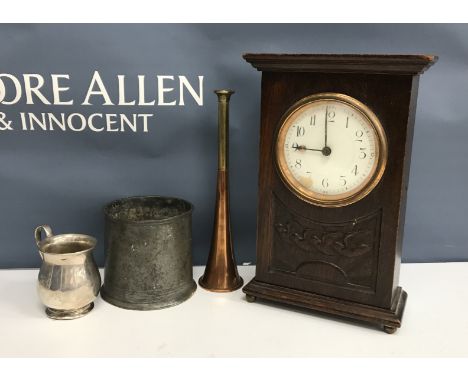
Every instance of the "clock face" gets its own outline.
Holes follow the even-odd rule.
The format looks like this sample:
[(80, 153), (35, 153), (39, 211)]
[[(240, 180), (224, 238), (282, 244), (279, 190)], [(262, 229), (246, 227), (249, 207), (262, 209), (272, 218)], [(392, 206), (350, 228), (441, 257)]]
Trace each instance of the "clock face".
[(377, 185), (384, 171), (387, 157), (387, 149), (385, 133), (378, 119), (370, 109), (352, 97), (335, 93), (322, 93), (307, 97), (296, 104), (283, 117), (277, 140), (276, 153), (279, 170), (287, 186), (302, 199), (317, 205), (332, 207), (347, 205), (362, 199)]

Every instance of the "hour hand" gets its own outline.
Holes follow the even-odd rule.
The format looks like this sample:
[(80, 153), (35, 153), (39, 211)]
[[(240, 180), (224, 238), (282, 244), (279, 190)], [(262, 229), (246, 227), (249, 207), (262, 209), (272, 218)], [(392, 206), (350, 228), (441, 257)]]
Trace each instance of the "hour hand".
[(309, 151), (317, 151), (322, 152), (322, 149), (316, 149), (308, 148), (304, 145), (299, 145), (296, 143), (295, 142), (292, 146), (292, 148), (296, 151), (308, 150)]
[(300, 145), (296, 144), (298, 143), (293, 143), (292, 147), (295, 151), (299, 151), (304, 149), (306, 147), (302, 145)]

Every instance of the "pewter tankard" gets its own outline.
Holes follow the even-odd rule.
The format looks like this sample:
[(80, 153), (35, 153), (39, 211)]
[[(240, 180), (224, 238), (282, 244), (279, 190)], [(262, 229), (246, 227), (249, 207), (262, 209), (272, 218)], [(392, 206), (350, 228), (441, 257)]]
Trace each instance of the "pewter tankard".
[[(45, 224), (36, 228), (35, 237), (40, 255), (43, 261), (39, 272), (37, 288), (40, 299), (46, 307), (46, 313), (49, 318), (64, 320), (79, 318), (90, 312), (94, 306), (93, 302), (98, 295), (101, 283), (100, 275), (92, 254), (97, 242), (95, 238), (87, 235), (71, 234), (53, 235), (51, 228)], [(42, 240), (42, 231), (46, 237)]]
[(192, 266), (192, 204), (184, 200), (171, 197), (146, 196), (126, 198), (114, 201), (105, 207), (106, 223), (105, 245), (106, 259), (104, 281), (100, 296), (108, 302), (121, 308), (137, 310), (149, 310), (167, 308), (181, 303), (192, 296), (197, 286), (193, 279)]

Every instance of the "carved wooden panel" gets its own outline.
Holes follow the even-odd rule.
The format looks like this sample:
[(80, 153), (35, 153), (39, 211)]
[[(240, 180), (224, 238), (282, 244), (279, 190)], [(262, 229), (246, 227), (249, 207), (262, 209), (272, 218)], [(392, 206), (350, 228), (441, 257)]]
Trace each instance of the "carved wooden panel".
[(379, 250), (379, 240), (381, 221), (381, 209), (370, 214), (353, 220), (328, 223), (313, 220), (292, 212), (274, 195), (274, 212), (273, 248), (269, 268), (269, 272), (280, 272), (292, 274), (298, 277), (335, 285), (375, 291)]

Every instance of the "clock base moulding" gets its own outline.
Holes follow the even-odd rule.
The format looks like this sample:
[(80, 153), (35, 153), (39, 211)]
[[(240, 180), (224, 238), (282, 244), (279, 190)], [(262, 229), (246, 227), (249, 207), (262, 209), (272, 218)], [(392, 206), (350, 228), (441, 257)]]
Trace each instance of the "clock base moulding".
[(254, 279), (243, 288), (248, 302), (254, 302), (257, 298), (269, 301), (286, 304), (308, 309), (319, 312), (356, 320), (380, 327), (387, 333), (392, 334), (400, 327), (408, 294), (400, 287), (396, 289), (390, 309), (386, 309), (368, 305), (355, 303), (344, 300), (289, 288), (279, 286), (258, 281)]

